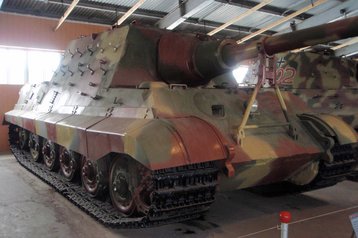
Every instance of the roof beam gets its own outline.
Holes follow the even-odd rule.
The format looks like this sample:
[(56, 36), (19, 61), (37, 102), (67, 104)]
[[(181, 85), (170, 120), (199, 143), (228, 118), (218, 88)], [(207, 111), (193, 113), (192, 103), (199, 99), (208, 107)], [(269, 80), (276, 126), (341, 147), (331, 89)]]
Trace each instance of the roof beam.
[(348, 40), (343, 43), (333, 47), (330, 48), (335, 51), (336, 50), (340, 49), (353, 44), (358, 43), (358, 37), (354, 37)]
[[(242, 35), (246, 35), (251, 32), (252, 32), (253, 28), (252, 27), (233, 25), (230, 26), (222, 30), (223, 34), (222, 36), (227, 37), (227, 33), (235, 33), (235, 36), (232, 36), (237, 39)], [(190, 18), (184, 22), (183, 21), (183, 25), (193, 25), (197, 27), (201, 27), (204, 30), (208, 29), (209, 30), (214, 29), (220, 26), (220, 23), (205, 20), (205, 21), (200, 22), (195, 19)], [(272, 35), (276, 32), (270, 31), (268, 31), (262, 34), (263, 35)], [(254, 30), (259, 30), (256, 28), (254, 28)], [(205, 28), (202, 27), (205, 26)]]
[[(80, 16), (70, 15), (67, 19), (80, 22), (108, 25), (114, 25), (117, 20), (117, 15), (125, 14), (130, 8), (128, 7), (115, 5), (106, 3), (96, 4), (95, 2), (86, 0), (80, 0), (76, 7), (89, 10), (90, 11), (97, 11), (101, 12), (107, 16), (106, 18), (85, 18)], [(193, 32), (201, 32), (205, 34), (209, 31), (220, 26), (220, 23), (205, 20), (200, 22), (198, 19), (190, 18), (183, 22), (184, 28)], [(60, 15), (49, 12), (36, 11), (34, 8), (18, 8), (4, 4), (8, 1), (5, 1), (1, 10), (8, 12), (11, 12), (19, 14), (34, 15), (41, 17), (58, 18), (62, 17)], [(146, 19), (144, 21), (150, 24), (154, 24), (167, 15), (166, 13), (152, 10), (146, 10), (139, 8), (132, 15)], [(223, 37), (229, 36), (237, 39), (253, 31), (257, 30), (246, 26), (232, 25), (223, 30), (219, 33)], [(72, 2), (71, 0), (47, 0), (47, 2), (42, 4), (48, 5), (49, 9), (56, 5), (66, 7), (70, 6)], [(266, 31), (263, 35), (272, 35), (276, 32), (270, 31)]]
[(279, 20), (274, 22), (263, 28), (253, 33), (252, 33), (237, 41), (239, 44), (244, 42), (264, 32), (281, 24), (309, 10), (326, 2), (328, 0), (318, 0), (313, 4), (311, 4)]
[[(351, 13), (355, 12), (358, 7), (358, 1), (356, 0), (348, 0), (348, 1), (341, 3), (337, 6), (329, 10), (317, 15), (313, 16), (310, 18), (300, 23), (296, 24), (296, 30), (299, 30), (319, 25), (327, 23), (338, 19), (342, 17), (351, 15)], [(290, 32), (291, 31), (289, 27), (284, 30), (279, 32), (278, 34)], [(342, 14), (341, 10), (345, 11), (345, 14)]]
[(132, 16), (132, 13), (138, 9), (146, 0), (139, 0), (136, 4), (123, 15), (116, 23), (117, 26), (118, 24), (118, 26), (124, 22), (131, 14)]
[[(99, 5), (94, 2), (89, 1), (85, 0), (81, 0), (76, 7), (95, 11), (99, 11), (107, 13), (124, 14), (130, 10), (130, 8), (128, 7), (121, 6), (110, 4), (104, 3), (100, 5)], [(154, 11), (150, 11), (138, 9), (131, 15), (136, 15), (142, 17), (158, 19), (163, 17), (165, 14), (161, 12)], [(66, 5), (71, 5), (65, 0), (47, 0), (49, 4)], [(107, 23), (111, 25), (113, 24), (111, 23)], [(117, 17), (116, 20), (117, 22)]]
[[(81, 0), (76, 7), (86, 9), (92, 11), (100, 11), (104, 13), (109, 16), (117, 14), (123, 14), (130, 9), (125, 7), (115, 8), (112, 5), (106, 4), (101, 5), (101, 8), (95, 5), (84, 0)], [(199, 30), (211, 30), (220, 26), (220, 23), (209, 21), (199, 22), (195, 19), (189, 18), (182, 24), (189, 30), (193, 32), (202, 32)], [(163, 18), (166, 14), (162, 12), (152, 11), (148, 11), (139, 9), (131, 15), (137, 16), (142, 18), (146, 18), (145, 22), (152, 22), (149, 24), (153, 24)], [(46, 12), (41, 12), (40, 14), (33, 9), (11, 8), (7, 6), (3, 6), (3, 11), (10, 12), (27, 15), (35, 15), (40, 17), (59, 18), (60, 16)], [(85, 18), (78, 16), (69, 16), (67, 20), (69, 19), (75, 21), (82, 22), (105, 25), (112, 25), (116, 23), (117, 17), (115, 21), (113, 21), (108, 18), (104, 19), (104, 18), (99, 19)], [(235, 38), (239, 34), (246, 34), (252, 31), (251, 27), (232, 25), (223, 30), (223, 35), (221, 36), (235, 35)], [(62, 3), (58, 0), (48, 0), (48, 4), (69, 6), (71, 3), (65, 1)], [(263, 35), (271, 35), (276, 32), (268, 31)]]
[(338, 49), (334, 52), (336, 56), (349, 56), (354, 55), (358, 53), (358, 43), (353, 43), (355, 44), (352, 44), (343, 48)]
[[(295, 12), (293, 11), (285, 8), (281, 8), (269, 5), (266, 5), (257, 11), (261, 12), (275, 16), (283, 17), (291, 14)], [(257, 2), (256, 2), (249, 0), (215, 0), (215, 1), (228, 4), (239, 7), (249, 9), (257, 5)], [(312, 17), (312, 14), (303, 13), (293, 18), (303, 21), (302, 20)]]
[(311, 47), (312, 46), (305, 46), (307, 47), (298, 48), (300, 49), (291, 50), (292, 53), (297, 53), (305, 50)]
[(172, 12), (168, 13), (165, 17), (156, 23), (156, 25), (160, 28), (165, 28), (171, 30), (173, 29), (195, 14), (209, 5), (215, 1), (213, 0), (204, 0), (206, 1), (198, 0), (189, 0), (180, 4), (179, 7)]
[[(20, 9), (4, 7), (4, 9), (1, 9), (2, 11), (15, 14), (22, 15), (29, 15), (34, 17), (45, 18), (57, 19), (62, 16), (60, 16), (55, 14), (47, 13), (43, 13), (39, 14), (38, 12), (33, 9), (29, 10), (30, 9), (23, 10), (25, 9)], [(106, 26), (110, 26), (113, 24), (110, 24), (107, 19), (107, 21), (102, 19), (84, 19), (80, 17), (76, 16), (71, 16), (67, 18), (67, 21), (81, 22), (89, 24)]]
[(250, 15), (261, 8), (268, 4), (272, 2), (274, 0), (263, 0), (262, 2), (253, 7), (249, 9), (244, 13), (234, 18), (217, 28), (208, 33), (207, 35), (211, 36), (222, 30), (240, 20)]
[(76, 6), (78, 4), (79, 0), (73, 0), (69, 7), (68, 8), (65, 12), (63, 16), (60, 18), (59, 22), (54, 30), (55, 31), (57, 31), (62, 24), (73, 10)]

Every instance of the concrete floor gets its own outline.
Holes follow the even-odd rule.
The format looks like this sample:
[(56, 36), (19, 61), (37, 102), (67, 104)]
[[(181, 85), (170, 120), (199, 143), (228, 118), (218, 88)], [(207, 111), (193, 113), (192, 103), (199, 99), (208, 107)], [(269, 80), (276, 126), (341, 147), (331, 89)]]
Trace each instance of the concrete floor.
[(115, 237), (179, 237), (184, 235), (190, 237), (248, 237), (253, 238), (280, 237), (280, 232), (276, 227), (278, 223), (278, 213), (282, 210), (289, 210), (293, 217), (293, 222), (289, 227), (289, 238), (315, 237), (330, 238), (351, 237), (352, 229), (349, 219), (349, 215), (358, 212), (358, 183), (349, 181), (343, 182), (336, 186), (302, 194), (277, 197), (265, 197), (246, 191), (239, 191), (217, 194), (217, 200), (203, 220), (196, 220), (154, 228), (134, 230), (116, 230), (108, 229), (99, 224), (73, 205), (47, 185), (21, 167), (11, 155), (0, 155), (0, 237), (83, 237), (87, 238), (96, 237), (110, 238)]

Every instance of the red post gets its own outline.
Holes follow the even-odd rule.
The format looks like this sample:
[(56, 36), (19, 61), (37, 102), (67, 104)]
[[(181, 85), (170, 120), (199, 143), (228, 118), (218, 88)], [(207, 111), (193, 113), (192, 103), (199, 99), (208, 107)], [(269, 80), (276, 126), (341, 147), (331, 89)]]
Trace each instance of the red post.
[(287, 211), (281, 211), (279, 215), (280, 220), (281, 224), (280, 228), (281, 232), (281, 238), (288, 238), (288, 223), (290, 223), (291, 219), (291, 213)]

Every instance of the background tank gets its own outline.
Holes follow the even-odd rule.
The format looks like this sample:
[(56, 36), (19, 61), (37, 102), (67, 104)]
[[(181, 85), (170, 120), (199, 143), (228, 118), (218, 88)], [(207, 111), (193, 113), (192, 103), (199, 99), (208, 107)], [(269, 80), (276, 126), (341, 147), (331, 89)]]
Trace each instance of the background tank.
[(357, 63), (351, 60), (339, 58), (332, 56), (308, 52), (304, 52), (296, 54), (294, 53), (285, 54), (281, 54), (277, 56), (279, 64), (278, 73), (280, 84), (287, 89), (292, 89), (294, 94), (298, 95), (309, 104), (314, 112), (321, 113), (328, 113), (340, 116), (346, 122), (358, 131), (358, 110), (357, 106), (358, 96), (358, 86)]
[[(358, 96), (357, 63), (351, 60), (313, 52), (302, 52), (298, 53), (281, 53), (276, 55), (275, 60), (277, 67), (276, 72), (277, 82), (283, 90), (292, 90), (292, 92), (306, 102), (310, 107), (310, 111), (318, 113), (327, 113), (336, 115), (340, 117), (358, 132), (358, 112), (357, 106)], [(255, 58), (242, 64), (248, 68), (248, 72), (242, 80), (241, 85), (254, 85), (257, 81), (258, 59)], [(216, 81), (223, 83), (228, 83), (234, 79), (227, 77)]]
[[(357, 136), (354, 130), (338, 117), (327, 114), (312, 114), (306, 102), (290, 91), (281, 92), (276, 82), (275, 65), (269, 55), (295, 48), (358, 35), (357, 17), (305, 30), (268, 38), (243, 46), (229, 40), (219, 41), (188, 34), (178, 33), (132, 25), (72, 41), (51, 81), (36, 85), (25, 85), (20, 92), (20, 98), (14, 109), (5, 115), (13, 151), (20, 163), (50, 184), (88, 213), (106, 225), (128, 227), (148, 226), (195, 218), (205, 212), (213, 201), (216, 189), (238, 189), (288, 180), (297, 186), (315, 188), (332, 185), (354, 173), (357, 166)], [(239, 62), (259, 56), (258, 82), (254, 88), (239, 89), (233, 82), (227, 84), (217, 84), (211, 79), (233, 70)], [(115, 211), (106, 203), (91, 197), (111, 198)], [(87, 193), (83, 193), (80, 186), (72, 183), (79, 176)], [(273, 81), (273, 88), (261, 88), (263, 81)]]

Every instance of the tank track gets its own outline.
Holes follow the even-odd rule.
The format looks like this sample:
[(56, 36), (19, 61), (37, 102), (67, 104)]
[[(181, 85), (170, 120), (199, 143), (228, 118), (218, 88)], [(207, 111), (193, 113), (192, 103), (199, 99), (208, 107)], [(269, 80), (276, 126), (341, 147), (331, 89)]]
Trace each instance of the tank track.
[(333, 162), (330, 163), (323, 161), (320, 162), (318, 175), (316, 177), (311, 183), (307, 185), (301, 186), (300, 192), (304, 192), (327, 187), (332, 186), (344, 180), (353, 173), (354, 168), (358, 162), (358, 152), (357, 148), (355, 148), (350, 144), (346, 145), (338, 145), (334, 146), (331, 150), (333, 157)]
[(354, 171), (354, 167), (358, 165), (358, 147), (350, 144), (348, 145), (337, 145), (332, 148), (331, 151), (334, 159), (332, 163), (328, 163), (322, 160), (319, 165), (319, 171), (316, 177), (313, 181), (306, 185), (296, 185), (289, 182), (282, 182), (269, 185), (265, 185), (252, 188), (250, 188), (247, 190), (267, 196), (278, 196), (288, 194), (294, 194), (312, 191), (315, 190), (325, 188), (336, 185), (337, 183), (350, 178), (350, 176), (356, 175)]
[(154, 190), (153, 194), (152, 203), (147, 214), (140, 217), (131, 218), (122, 216), (112, 205), (109, 201), (103, 201), (91, 197), (82, 187), (79, 183), (75, 183), (69, 182), (57, 172), (51, 172), (42, 164), (33, 161), (29, 152), (20, 150), (14, 142), (14, 136), (10, 134), (10, 149), (19, 163), (25, 168), (45, 182), (54, 188), (61, 194), (75, 205), (99, 222), (108, 227), (115, 228), (137, 228), (150, 227), (199, 218), (209, 209), (210, 204), (214, 202), (217, 183), (218, 172), (213, 162), (197, 164), (155, 171), (152, 173)]
[(330, 150), (334, 158), (332, 163), (322, 162), (320, 165), (319, 176), (321, 180), (338, 179), (344, 179), (353, 173), (354, 166), (358, 165), (358, 146), (354, 147), (351, 143), (346, 145), (337, 145)]
[(351, 175), (354, 173), (353, 171), (358, 162), (358, 148), (350, 144), (346, 145), (337, 145), (332, 148), (331, 152), (334, 158), (332, 163), (328, 163), (323, 161), (320, 162), (319, 168), (319, 172), (317, 176), (310, 184), (303, 186), (302, 185), (298, 192), (305, 192), (317, 189), (325, 188), (337, 184), (337, 183), (347, 179)]

